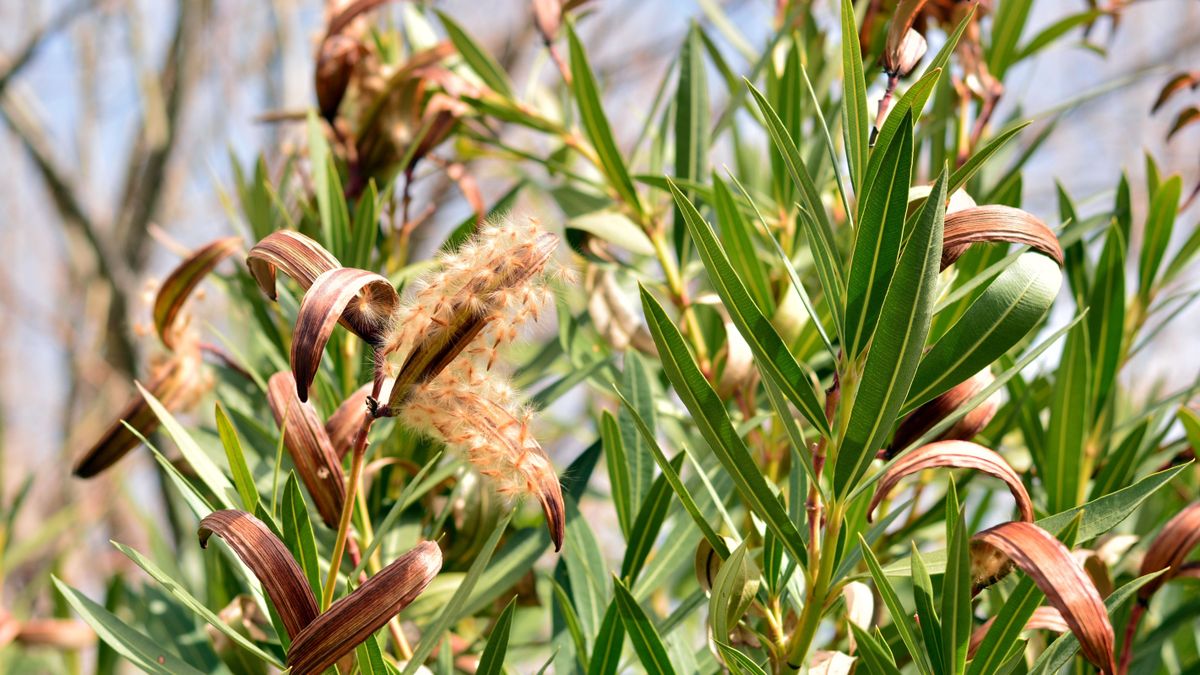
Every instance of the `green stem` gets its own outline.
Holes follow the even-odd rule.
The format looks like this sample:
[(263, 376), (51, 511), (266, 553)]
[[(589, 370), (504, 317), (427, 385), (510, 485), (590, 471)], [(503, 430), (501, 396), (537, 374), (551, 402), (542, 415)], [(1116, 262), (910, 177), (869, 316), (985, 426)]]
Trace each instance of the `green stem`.
[(797, 630), (793, 635), (788, 653), (787, 668), (798, 671), (805, 661), (810, 649), (825, 608), (828, 604), (828, 597), (836, 556), (835, 554), (843, 518), (843, 508), (840, 502), (834, 501), (829, 506), (826, 521), (826, 526), (820, 547), (814, 550), (818, 557), (817, 559), (810, 558), (810, 563), (818, 565), (816, 577), (809, 587)]
[(364, 419), (354, 443), (350, 478), (346, 497), (343, 503), (333, 550), (331, 554), (329, 571), (326, 583), (323, 589), (321, 607), (322, 612), (328, 608), (332, 602), (345, 549), (362, 473), (368, 433), (374, 420), (373, 414), (369, 411), (364, 414)]
[(647, 226), (644, 230), (651, 241), (657, 258), (663, 270), (673, 301), (679, 308), (686, 326), (688, 336), (691, 340), (702, 372), (709, 371), (708, 350), (696, 316), (687, 299), (686, 289), (680, 271), (673, 258), (661, 231)]

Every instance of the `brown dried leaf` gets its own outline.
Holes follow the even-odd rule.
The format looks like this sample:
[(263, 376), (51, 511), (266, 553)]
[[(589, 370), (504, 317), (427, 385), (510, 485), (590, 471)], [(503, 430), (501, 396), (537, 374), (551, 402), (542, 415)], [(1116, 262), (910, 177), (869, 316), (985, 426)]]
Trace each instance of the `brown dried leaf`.
[(955, 262), (972, 244), (983, 242), (1008, 242), (1027, 245), (1053, 259), (1061, 266), (1063, 262), (1063, 252), (1056, 236), (1041, 220), (1026, 211), (1001, 205), (986, 205), (947, 214), (945, 220), (941, 268), (944, 269)]
[(1200, 500), (1189, 505), (1169, 520), (1148, 548), (1139, 572), (1140, 576), (1166, 569), (1166, 573), (1150, 581), (1139, 589), (1139, 599), (1144, 603), (1165, 583), (1179, 574), (1184, 565), (1185, 558), (1200, 542)]
[[(1070, 631), (1069, 627), (1059, 611), (1053, 607), (1043, 606), (1035, 609), (1033, 613), (1025, 625), (1024, 630), (1047, 630), (1058, 633), (1064, 633)], [(971, 637), (968, 650), (968, 659), (973, 658), (976, 652), (995, 620), (995, 617), (991, 617), (983, 624), (974, 630)]]
[[(96, 443), (78, 459), (73, 470), (75, 476), (81, 478), (91, 478), (113, 465), (141, 442), (123, 423), (127, 423), (146, 437), (159, 427), (160, 421), (139, 392), (131, 398)], [(202, 379), (199, 370), (202, 364), (198, 350), (189, 350), (175, 354), (156, 369), (146, 387), (167, 409), (173, 412), (192, 400), (198, 381)]]
[(295, 231), (282, 230), (273, 233), (262, 239), (248, 252), (246, 262), (260, 289), (272, 300), (277, 300), (276, 281), (276, 269), (280, 270), (296, 281), (306, 291), (318, 276), (327, 271), (341, 267), (339, 261), (316, 241)]
[(206, 547), (210, 536), (214, 533), (221, 537), (234, 552), (258, 578), (280, 617), (290, 637), (294, 640), (319, 615), (319, 609), (306, 577), (284, 544), (258, 519), (246, 512), (235, 510), (220, 510), (212, 513), (201, 521), (198, 533), (201, 546)]
[(1051, 605), (1058, 609), (1066, 623), (1079, 641), (1082, 654), (1105, 673), (1116, 673), (1114, 657), (1114, 633), (1103, 600), (1089, 577), (1063, 544), (1043, 529), (1030, 522), (1008, 522), (978, 533), (973, 539), (996, 548), (1030, 576), (1046, 596)]
[(1180, 112), (1176, 118), (1166, 137), (1168, 141), (1178, 132), (1190, 125), (1200, 121), (1200, 109), (1195, 106), (1190, 106)]
[(336, 602), (294, 638), (286, 656), (292, 675), (305, 675), (322, 672), (347, 654), (412, 602), (426, 587), (441, 569), (442, 553), (434, 542), (425, 541), (394, 561), (351, 593)]
[(1156, 113), (1171, 97), (1187, 88), (1196, 89), (1200, 84), (1200, 71), (1186, 72), (1177, 74), (1170, 79), (1160, 92), (1152, 107), (1151, 114)]
[(284, 425), (285, 418), (284, 443), (324, 523), (331, 528), (337, 527), (346, 494), (345, 479), (341, 463), (317, 412), (311, 403), (302, 401), (297, 397), (295, 380), (289, 372), (280, 372), (272, 376), (268, 383), (268, 401), (277, 424)]
[(368, 383), (350, 394), (326, 421), (325, 430), (337, 456), (342, 459), (349, 450), (362, 423), (364, 415), (367, 410), (367, 399), (371, 392), (373, 384)]
[(241, 238), (236, 236), (216, 240), (197, 250), (189, 257), (177, 266), (164, 281), (159, 289), (154, 302), (153, 313), (155, 327), (164, 345), (174, 350), (178, 328), (176, 324), (179, 313), (194, 289), (220, 262), (240, 248), (242, 242)]
[(291, 349), (291, 362), (300, 400), (307, 400), (309, 387), (315, 376), (326, 344), (336, 323), (345, 315), (347, 327), (371, 344), (378, 344), (399, 301), (398, 295), (387, 279), (376, 273), (354, 268), (338, 268), (322, 273), (306, 292), (299, 308)]
[(31, 619), (22, 623), (16, 641), (27, 646), (39, 646), (65, 650), (80, 650), (93, 646), (96, 642), (96, 634), (89, 626), (80, 621), (65, 619)]
[(889, 465), (877, 483), (876, 489), (868, 508), (868, 519), (872, 520), (874, 509), (903, 477), (926, 469), (937, 468), (967, 468), (982, 471), (1005, 482), (1014, 497), (1023, 520), (1031, 523), (1034, 518), (1032, 502), (1019, 476), (999, 454), (983, 446), (968, 441), (950, 440), (927, 444), (897, 459)]
[[(991, 384), (994, 379), (989, 370), (985, 369), (939, 396), (920, 406), (902, 420), (895, 433), (889, 452), (899, 452), (918, 439), (942, 420), (955, 412), (979, 392)], [(970, 440), (982, 430), (993, 418), (998, 408), (998, 393), (984, 401), (933, 440)]]

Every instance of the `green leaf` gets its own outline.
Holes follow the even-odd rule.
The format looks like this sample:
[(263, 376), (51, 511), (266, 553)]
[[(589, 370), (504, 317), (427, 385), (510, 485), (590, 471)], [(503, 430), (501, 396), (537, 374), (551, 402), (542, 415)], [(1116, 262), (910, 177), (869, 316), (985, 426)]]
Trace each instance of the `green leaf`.
[(715, 209), (717, 221), (720, 225), (721, 241), (738, 276), (744, 280), (748, 291), (757, 305), (767, 314), (774, 313), (775, 303), (767, 270), (757, 255), (753, 242), (754, 231), (753, 226), (738, 207), (727, 185), (714, 172), (712, 176)]
[(135, 384), (185, 459), (205, 486), (215, 495), (220, 505), (225, 508), (232, 508), (239, 495), (229, 480), (176, 419), (156, 398), (139, 383)]
[[(634, 585), (659, 535), (671, 504), (672, 487), (665, 473), (657, 478), (642, 505), (632, 530), (621, 567), (621, 577), (630, 586)], [(677, 475), (686, 456), (681, 451), (669, 464)]]
[(237, 491), (241, 497), (244, 508), (249, 512), (254, 512), (259, 499), (254, 480), (246, 461), (236, 429), (229, 419), (222, 405), (219, 400), (215, 406), (215, 412), (217, 428), (233, 477)]
[[(675, 177), (699, 182), (707, 171), (707, 162), (709, 131), (709, 105), (707, 87), (707, 79), (699, 28), (694, 23), (686, 36), (679, 58), (679, 75), (674, 105), (674, 125)], [(674, 241), (678, 257), (681, 262), (687, 261), (689, 256), (681, 225), (681, 215), (677, 207), (674, 216)]]
[[(1058, 672), (1068, 663), (1079, 649), (1078, 640), (1073, 633), (1069, 632), (1062, 635), (1049, 645), (1034, 663), (1029, 671), (1030, 675), (1050, 675)], [(1116, 615), (1126, 607), (1134, 598), (1136, 591), (1151, 580), (1165, 572), (1165, 569), (1133, 579), (1116, 590), (1104, 601), (1110, 617)]]
[(435, 622), (424, 631), (404, 671), (404, 675), (411, 675), (417, 671), (439, 643), (444, 632), (461, 618), (461, 613), (474, 587), (487, 568), (501, 536), (507, 529), (513, 514), (511, 509), (497, 525), (479, 551), (468, 570)]
[(603, 209), (572, 217), (567, 223), (567, 227), (584, 231), (606, 241), (610, 242), (632, 253), (640, 255), (654, 255), (654, 245), (642, 229), (621, 212), (611, 209)]
[(1057, 21), (1038, 32), (1029, 42), (1019, 49), (1011, 61), (1014, 64), (1024, 60), (1038, 53), (1075, 28), (1088, 24), (1108, 14), (1105, 10), (1094, 9), (1069, 15)]
[(658, 444), (653, 431), (634, 407), (618, 390), (617, 395), (628, 410), (640, 433), (653, 453), (654, 458), (672, 489), (679, 498), (684, 508), (710, 545), (718, 552), (722, 559), (728, 559), (730, 552), (723, 538), (718, 535), (687, 489), (673, 463), (668, 460)]
[(746, 288), (735, 272), (712, 231), (691, 202), (672, 184), (670, 189), (678, 207), (683, 214), (689, 231), (710, 278), (733, 322), (753, 352), (755, 364), (764, 376), (771, 379), (814, 427), (827, 437), (829, 430), (823, 407), (809, 378), (799, 365), (772, 325), (750, 297)]
[(621, 394), (633, 404), (630, 408), (617, 411), (617, 419), (628, 463), (630, 489), (631, 522), (654, 481), (654, 461), (649, 443), (639, 432), (632, 418), (632, 412), (636, 411), (652, 429), (656, 424), (654, 385), (645, 359), (631, 349), (625, 353), (620, 388)]
[(721, 400), (697, 367), (677, 327), (667, 316), (661, 305), (643, 286), (640, 290), (644, 310), (665, 371), (709, 446), (730, 475), (739, 494), (748, 507), (775, 531), (791, 557), (800, 564), (806, 564), (807, 555), (800, 533), (775, 494), (768, 485), (744, 441), (737, 433)]
[(211, 625), (241, 647), (260, 659), (279, 668), (283, 668), (283, 663), (265, 651), (248, 638), (224, 622), (214, 613), (150, 560), (131, 548), (116, 542), (111, 542), (118, 550), (140, 567), (172, 596), (193, 613)]
[[(783, 123), (763, 95), (747, 82), (750, 91), (767, 124), (767, 130), (773, 144), (781, 155), (793, 180), (798, 187), (803, 201), (800, 220), (809, 243), (823, 290), (827, 298), (841, 298), (844, 294), (842, 265), (828, 217), (816, 185), (800, 157), (799, 151)], [(843, 325), (842, 308), (835, 300), (829, 303), (839, 334)]]
[(900, 671), (896, 666), (891, 655), (883, 644), (873, 636), (853, 623), (849, 623), (849, 627), (854, 637), (857, 648), (857, 655), (870, 675), (900, 675)]
[(1154, 193), (1145, 227), (1139, 267), (1139, 293), (1142, 298), (1149, 298), (1155, 286), (1156, 277), (1171, 238), (1182, 189), (1182, 178), (1176, 174), (1161, 185)]
[(476, 675), (501, 675), (509, 641), (509, 635), (516, 608), (516, 598), (514, 597), (507, 605), (495, 622), (488, 637), (486, 645), (476, 669)]
[(322, 587), (315, 537), (306, 504), (294, 472), (290, 472), (285, 485), (281, 509), (282, 532), (284, 542), (304, 572), (316, 597), (321, 597)]
[(636, 513), (631, 496), (629, 468), (623, 441), (616, 420), (609, 411), (603, 411), (601, 416), (600, 431), (609, 479), (611, 496), (623, 537), (628, 541)]
[(847, 494), (864, 473), (875, 453), (883, 444), (907, 395), (923, 349), (936, 296), (945, 207), (947, 174), (944, 169), (920, 213), (900, 259), (880, 312), (879, 329), (873, 337), (855, 394), (849, 420), (837, 450), (833, 487), (836, 494)]
[(901, 125), (903, 130), (885, 147), (878, 167), (864, 187), (864, 197), (860, 200), (859, 215), (845, 296), (845, 340), (847, 361), (855, 359), (873, 334), (881, 306), (893, 275), (906, 233), (905, 223), (913, 155), (912, 119), (906, 117), (906, 122)]
[(1002, 148), (1019, 133), (1033, 122), (1026, 121), (1005, 130), (989, 141), (951, 174), (950, 183), (948, 193), (952, 194), (966, 185), (969, 180)]
[(355, 650), (360, 675), (390, 675), (391, 671), (388, 664), (383, 655), (376, 635), (372, 635), (357, 646)]
[(915, 541), (911, 541), (910, 569), (919, 631), (921, 635), (930, 661), (942, 672), (950, 672), (943, 669), (946, 659), (942, 652), (942, 624), (934, 605), (934, 593), (932, 581)]
[(568, 597), (566, 592), (556, 580), (551, 578), (555, 597), (565, 625), (571, 637), (577, 660), (583, 672), (587, 672), (587, 643), (577, 614)]
[(968, 647), (972, 630), (971, 597), (971, 577), (967, 530), (962, 510), (959, 506), (956, 489), (952, 480), (947, 493), (946, 508), (947, 558), (948, 562), (941, 587), (941, 649), (944, 671), (951, 674), (965, 672)]
[(643, 213), (643, 208), (620, 152), (616, 145), (611, 129), (602, 107), (596, 83), (584, 49), (576, 33), (572, 22), (566, 23), (569, 48), (572, 85), (585, 133), (596, 150), (601, 166), (610, 186), (625, 203), (636, 212)]
[(842, 108), (846, 153), (850, 169), (851, 182), (857, 194), (861, 187), (867, 163), (870, 124), (864, 70), (855, 13), (852, 0), (842, 0), (841, 17), (842, 57), (844, 90)]
[(602, 619), (602, 611), (609, 599), (602, 580), (606, 578), (608, 568), (596, 537), (588, 522), (581, 517), (576, 502), (569, 498), (566, 502), (567, 514), (570, 525), (567, 529), (562, 557), (565, 564), (570, 582), (570, 595), (577, 611), (585, 634), (592, 635), (598, 630)]
[(987, 51), (987, 65), (993, 75), (998, 79), (1002, 80), (1008, 68), (1016, 61), (1017, 45), (1028, 19), (1033, 2), (1029, 0), (1009, 0), (998, 7), (992, 22), (991, 42)]
[(1081, 475), (1085, 445), (1090, 424), (1091, 397), (1089, 393), (1090, 377), (1090, 357), (1086, 324), (1082, 322), (1069, 332), (1055, 378), (1046, 439), (1043, 482), (1047, 500), (1047, 509), (1052, 512), (1059, 512), (1076, 505), (1083, 499), (1083, 487), (1087, 477)]
[(452, 44), (472, 71), (491, 89), (505, 98), (512, 99), (513, 95), (508, 76), (500, 65), (475, 42), (465, 30), (445, 13), (439, 10), (434, 10), (442, 23)]
[(646, 672), (670, 675), (675, 672), (666, 653), (666, 648), (652, 622), (619, 578), (614, 577), (614, 599), (619, 609), (622, 621), (642, 665), (646, 667)]
[(1089, 391), (1094, 400), (1093, 415), (1098, 416), (1108, 401), (1113, 388), (1123, 353), (1125, 317), (1125, 245), (1120, 229), (1112, 226), (1109, 231), (1103, 251), (1097, 265), (1088, 303), (1089, 313), (1087, 317), (1089, 346), (1092, 357), (1092, 375)]
[(1029, 252), (1023, 254), (997, 277), (923, 357), (915, 375), (903, 410), (907, 412), (943, 393), (988, 366), (1022, 340), (1042, 319), (1053, 303), (1062, 281), (1061, 271), (1053, 260), (1039, 253)]
[(101, 640), (127, 659), (134, 665), (146, 672), (164, 675), (203, 675), (202, 671), (197, 670), (174, 654), (165, 650), (159, 642), (124, 623), (121, 619), (52, 575), (52, 580), (59, 592), (93, 630)]
[(600, 627), (588, 666), (587, 675), (615, 675), (618, 668), (625, 635), (624, 624), (618, 604), (618, 600), (614, 597), (607, 609)]
[(733, 675), (767, 675), (766, 671), (748, 656), (725, 643), (719, 640), (714, 641), (726, 665), (730, 670)]
[(903, 606), (895, 589), (887, 578), (874, 553), (864, 539), (859, 535), (860, 546), (865, 561), (879, 593), (888, 609), (895, 627), (918, 669), (924, 675), (931, 675), (928, 656), (917, 641), (910, 615)]

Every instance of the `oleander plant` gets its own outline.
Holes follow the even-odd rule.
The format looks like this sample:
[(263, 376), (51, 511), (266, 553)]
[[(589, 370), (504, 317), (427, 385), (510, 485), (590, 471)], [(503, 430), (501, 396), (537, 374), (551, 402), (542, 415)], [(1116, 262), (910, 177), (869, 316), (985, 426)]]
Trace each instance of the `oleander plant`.
[[(9, 668), (71, 672), (232, 673), (588, 673), (824, 674), (1189, 673), (1200, 671), (1200, 468), (1200, 383), (1170, 390), (1141, 376), (1137, 366), (1163, 348), (1158, 336), (1200, 296), (1194, 262), (1200, 243), (1188, 186), (1147, 157), (1145, 182), (1110, 166), (1112, 189), (1079, 201), (1057, 186), (1057, 214), (1026, 211), (1023, 171), (1068, 113), (1102, 93), (1083, 93), (1034, 120), (1004, 87), (1008, 71), (1051, 46), (1115, 27), (1122, 3), (1094, 3), (1039, 31), (1029, 25), (1031, 1), (778, 2), (761, 42), (716, 19), (691, 26), (653, 95), (617, 107), (591, 64), (593, 2), (535, 0), (529, 10), (539, 66), (521, 82), (452, 16), (415, 3), (380, 18), (380, 1), (355, 2), (330, 17), (316, 52), (311, 110), (278, 119), (303, 141), (236, 166), (227, 197), (230, 234), (187, 254), (153, 292), (145, 363), (132, 398), (68, 470), (80, 481), (118, 470), (133, 454), (154, 459), (170, 513), (145, 519), (146, 547), (111, 542), (133, 566), (98, 589), (55, 575), (53, 592), (98, 638), (94, 659), (36, 657), (37, 649), (88, 650), (89, 641), (5, 614), (0, 629)], [(447, 232), (430, 226), (440, 206), (413, 184), (433, 172), (454, 184), (472, 213)], [(501, 167), (505, 188), (482, 190), (473, 166)], [(193, 319), (196, 305), (220, 308), (221, 324)]]

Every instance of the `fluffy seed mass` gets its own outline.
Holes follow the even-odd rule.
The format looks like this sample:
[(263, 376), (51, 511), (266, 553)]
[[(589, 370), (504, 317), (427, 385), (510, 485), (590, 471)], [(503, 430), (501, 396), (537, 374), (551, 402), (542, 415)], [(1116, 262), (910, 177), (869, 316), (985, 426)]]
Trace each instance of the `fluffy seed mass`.
[(456, 251), (440, 256), (437, 270), (418, 280), (415, 291), (400, 307), (385, 343), (389, 374), (402, 373), (419, 351), (442, 350), (458, 354), (431, 377), (419, 379), (394, 413), (407, 424), (461, 452), (481, 474), (492, 479), (499, 493), (511, 496), (534, 495), (542, 505), (556, 550), (561, 544), (564, 517), (561, 492), (553, 466), (531, 431), (532, 412), (520, 404), (507, 374), (497, 368), (500, 351), (519, 337), (523, 327), (539, 319), (553, 296), (546, 282), (552, 273), (561, 273), (550, 261), (558, 240), (531, 221), (523, 226), (508, 222), (486, 225), (479, 234)]

